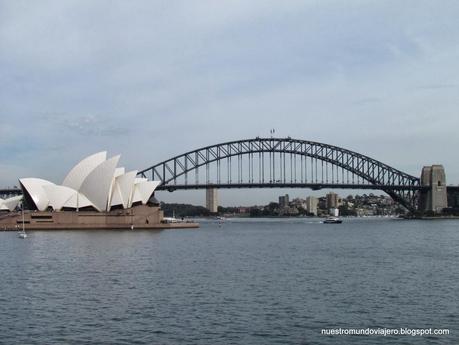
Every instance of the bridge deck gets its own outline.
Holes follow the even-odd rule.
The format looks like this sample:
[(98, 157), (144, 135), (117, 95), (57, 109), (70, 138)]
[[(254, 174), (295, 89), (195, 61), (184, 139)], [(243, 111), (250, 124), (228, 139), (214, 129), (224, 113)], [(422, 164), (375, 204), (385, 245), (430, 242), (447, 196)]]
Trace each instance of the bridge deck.
[(314, 190), (327, 189), (356, 189), (379, 190), (422, 190), (426, 188), (421, 186), (387, 185), (389, 186), (380, 185), (360, 184), (345, 184), (323, 183), (223, 183), (219, 184), (199, 184), (161, 185), (157, 187), (157, 190), (166, 190), (170, 191), (179, 190), (207, 189), (208, 188), (226, 189), (247, 188), (305, 188)]

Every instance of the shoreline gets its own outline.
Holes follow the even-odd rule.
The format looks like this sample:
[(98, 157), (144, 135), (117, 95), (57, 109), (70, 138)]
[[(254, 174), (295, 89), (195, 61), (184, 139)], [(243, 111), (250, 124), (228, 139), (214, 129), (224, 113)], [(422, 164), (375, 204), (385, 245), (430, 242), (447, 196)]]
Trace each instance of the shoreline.
[(71, 230), (132, 230), (136, 229), (151, 230), (155, 230), (181, 228), (196, 228), (200, 225), (194, 221), (182, 222), (168, 222), (164, 219), (162, 210), (158, 206), (139, 205), (128, 209), (117, 209), (106, 212), (90, 211), (32, 211), (7, 213), (0, 217), (0, 230), (19, 231), (23, 229), (27, 230), (44, 230), (48, 231)]
[[(122, 225), (100, 226), (100, 224), (86, 224), (83, 226), (55, 225), (51, 228), (44, 224), (35, 224), (31, 227), (28, 223), (24, 228), (25, 231), (79, 231), (92, 230), (97, 231), (101, 230), (114, 231), (120, 231), (127, 230), (131, 231), (138, 230), (153, 230), (186, 229), (194, 229), (200, 227), (199, 223), (195, 222), (186, 222), (182, 223), (163, 223), (146, 226), (133, 226), (131, 229), (131, 226)], [(4, 227), (0, 228), (0, 231), (7, 232), (21, 231), (23, 227)]]

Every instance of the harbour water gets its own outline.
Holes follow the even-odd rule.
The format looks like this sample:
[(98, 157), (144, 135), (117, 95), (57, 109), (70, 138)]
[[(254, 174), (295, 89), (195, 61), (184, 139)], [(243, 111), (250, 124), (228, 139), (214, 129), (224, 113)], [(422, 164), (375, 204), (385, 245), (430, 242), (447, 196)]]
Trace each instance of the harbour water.
[[(314, 219), (231, 219), (224, 222), (203, 221), (200, 229), (152, 231), (32, 231), (26, 240), (18, 239), (16, 233), (0, 232), (1, 277), (0, 282), (0, 343), (5, 344), (357, 344), (459, 344), (459, 220), (409, 221), (389, 219), (345, 219), (342, 225), (325, 225)], [(408, 335), (376, 336), (322, 335), (321, 330), (339, 328), (449, 329), (450, 335), (412, 336)]]

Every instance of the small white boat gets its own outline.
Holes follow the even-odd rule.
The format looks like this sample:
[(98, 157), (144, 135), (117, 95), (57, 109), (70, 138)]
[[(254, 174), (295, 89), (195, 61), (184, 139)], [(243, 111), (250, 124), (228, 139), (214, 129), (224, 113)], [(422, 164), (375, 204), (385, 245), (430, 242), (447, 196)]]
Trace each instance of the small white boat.
[(322, 222), (325, 224), (341, 224), (342, 222), (343, 221), (340, 218), (336, 217), (331, 216), (333, 217), (328, 217)]
[(22, 231), (18, 232), (18, 237), (22, 239), (28, 238), (27, 237), (27, 235), (25, 231)]
[(175, 216), (171, 217), (163, 217), (163, 223), (183, 223), (184, 221), (184, 219), (179, 219), (175, 218)]
[(184, 221), (183, 217), (180, 219), (176, 218), (175, 214), (175, 210), (174, 209), (172, 217), (163, 217), (163, 223), (183, 223)]

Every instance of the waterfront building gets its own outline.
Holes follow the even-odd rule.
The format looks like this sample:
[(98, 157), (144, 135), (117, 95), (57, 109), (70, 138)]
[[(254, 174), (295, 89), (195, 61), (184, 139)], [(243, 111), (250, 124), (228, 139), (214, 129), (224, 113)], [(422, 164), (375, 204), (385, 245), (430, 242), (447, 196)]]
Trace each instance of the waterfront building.
[(326, 208), (330, 210), (331, 209), (338, 208), (339, 204), (339, 199), (337, 194), (332, 192), (331, 192), (326, 195)]
[(218, 211), (218, 198), (217, 189), (215, 188), (207, 188), (206, 193), (206, 207), (209, 211), (213, 213), (217, 213)]
[(104, 212), (114, 209), (127, 209), (139, 204), (146, 205), (160, 181), (149, 181), (145, 178), (136, 178), (137, 170), (126, 172), (124, 167), (117, 167), (120, 155), (107, 159), (107, 153), (103, 151), (85, 158), (72, 168), (63, 181), (61, 185), (39, 178), (23, 178), (19, 180), (25, 203), (30, 210), (44, 211), (49, 210), (55, 211), (68, 210), (86, 210)]
[[(167, 224), (164, 220), (163, 214), (153, 194), (160, 181), (149, 181), (145, 178), (137, 178), (137, 171), (126, 172), (124, 168), (117, 168), (120, 155), (107, 159), (106, 152), (100, 152), (84, 159), (73, 168), (68, 174), (61, 185), (38, 178), (23, 178), (19, 180), (23, 195), (17, 198), (27, 206), (25, 212), (0, 213), (0, 230), (15, 230), (21, 227), (28, 230), (57, 230), (82, 229), (86, 230), (115, 229), (125, 230), (144, 229), (189, 228), (199, 227), (196, 223)], [(13, 212), (14, 203), (18, 200), (1, 200), (0, 209), (7, 209)]]
[(338, 217), (339, 215), (339, 209), (337, 208), (333, 208), (329, 209), (329, 215), (334, 217)]
[(289, 196), (290, 195), (286, 194), (283, 196), (279, 196), (279, 207), (281, 208), (285, 208), (289, 206)]
[(306, 208), (307, 212), (316, 216), (317, 216), (318, 212), (318, 205), (319, 201), (318, 198), (311, 196), (310, 196), (306, 198)]

